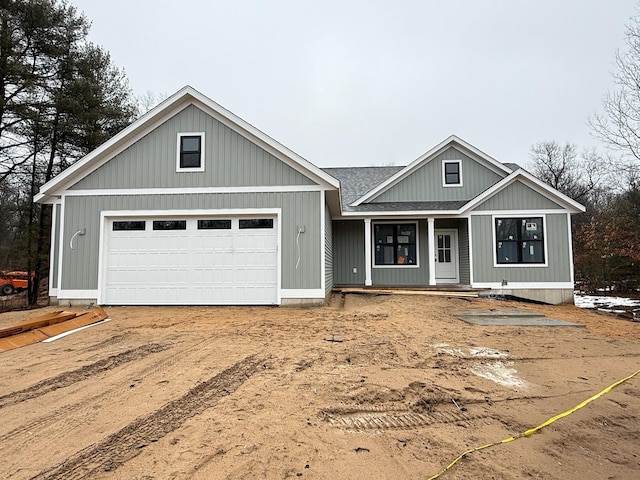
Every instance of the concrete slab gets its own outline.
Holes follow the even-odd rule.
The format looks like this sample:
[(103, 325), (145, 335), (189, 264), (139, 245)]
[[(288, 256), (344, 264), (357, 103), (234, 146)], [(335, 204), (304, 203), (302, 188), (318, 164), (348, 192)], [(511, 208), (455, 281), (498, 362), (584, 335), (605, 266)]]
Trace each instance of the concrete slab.
[(547, 318), (542, 314), (531, 312), (525, 312), (513, 310), (466, 309), (455, 314), (456, 317), (470, 324), (486, 326), (560, 326), (583, 327), (585, 326), (582, 324)]

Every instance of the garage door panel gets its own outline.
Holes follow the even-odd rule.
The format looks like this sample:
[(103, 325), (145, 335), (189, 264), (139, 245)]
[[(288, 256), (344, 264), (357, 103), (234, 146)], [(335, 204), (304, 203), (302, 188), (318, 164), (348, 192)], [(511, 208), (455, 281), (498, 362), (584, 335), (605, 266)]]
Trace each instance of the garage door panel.
[(152, 230), (152, 219), (146, 219), (146, 230), (130, 231), (113, 231), (109, 221), (105, 265), (105, 303), (116, 304), (273, 304), (277, 303), (278, 249), (277, 227), (266, 229), (238, 229), (238, 220), (232, 221), (233, 229), (197, 229), (197, 220), (187, 220), (187, 230)]

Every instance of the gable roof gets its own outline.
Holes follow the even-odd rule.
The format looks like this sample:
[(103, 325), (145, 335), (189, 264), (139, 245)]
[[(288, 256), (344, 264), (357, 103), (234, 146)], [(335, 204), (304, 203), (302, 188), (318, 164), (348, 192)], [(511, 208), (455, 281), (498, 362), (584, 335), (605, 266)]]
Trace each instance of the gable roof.
[(41, 187), (34, 201), (46, 203), (46, 198), (59, 195), (61, 191), (85, 177), (164, 122), (190, 105), (194, 105), (224, 124), (252, 141), (291, 167), (309, 177), (323, 186), (336, 189), (340, 186), (337, 180), (294, 152), (190, 86), (186, 86), (143, 115), (127, 127)]
[(492, 186), (476, 197), (468, 202), (460, 210), (460, 214), (469, 211), (480, 205), (516, 181), (519, 181), (573, 213), (586, 212), (586, 207), (557, 190), (543, 182), (522, 168), (520, 168)]
[(470, 144), (461, 139), (455, 135), (452, 135), (431, 149), (408, 165), (374, 188), (354, 201), (350, 205), (354, 207), (371, 200), (387, 190), (433, 159), (446, 149), (452, 146), (464, 150), (480, 161), (491, 170), (501, 175), (506, 176), (514, 171), (508, 166), (499, 162)]

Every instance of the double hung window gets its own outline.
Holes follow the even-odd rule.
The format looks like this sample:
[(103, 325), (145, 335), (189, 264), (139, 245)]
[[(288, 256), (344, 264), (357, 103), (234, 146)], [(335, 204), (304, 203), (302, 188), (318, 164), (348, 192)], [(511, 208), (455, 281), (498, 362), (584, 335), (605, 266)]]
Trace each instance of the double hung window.
[(199, 133), (178, 133), (177, 158), (177, 171), (187, 172), (188, 171), (204, 171), (204, 141), (205, 135), (203, 131)]

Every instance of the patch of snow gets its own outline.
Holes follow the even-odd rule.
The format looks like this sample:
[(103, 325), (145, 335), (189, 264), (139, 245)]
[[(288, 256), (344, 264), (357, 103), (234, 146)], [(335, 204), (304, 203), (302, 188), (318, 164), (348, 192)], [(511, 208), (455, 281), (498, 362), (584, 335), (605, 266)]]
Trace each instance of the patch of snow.
[(446, 343), (438, 343), (431, 346), (435, 348), (437, 353), (458, 357), (467, 357), (469, 356), (483, 358), (504, 358), (508, 357), (508, 353), (487, 347), (470, 347), (468, 350), (468, 355), (462, 348), (450, 348), (450, 345)]
[(444, 354), (452, 356), (463, 357), (466, 355), (461, 349), (455, 348), (445, 348), (450, 346), (446, 343), (442, 343), (440, 344), (434, 344), (433, 346), (439, 354)]
[(581, 308), (589, 308), (591, 309), (601, 307), (607, 307), (611, 308), (616, 306), (621, 307), (640, 307), (640, 300), (622, 297), (606, 296), (599, 296), (575, 294), (574, 297), (574, 301), (575, 305)]
[(508, 353), (506, 352), (493, 349), (486, 347), (473, 347), (469, 349), (470, 354), (475, 357), (488, 358), (504, 358), (508, 357)]
[(474, 364), (471, 368), (472, 373), (480, 377), (487, 379), (504, 386), (514, 388), (523, 388), (527, 386), (526, 382), (517, 376), (517, 370), (510, 368), (513, 364), (513, 362), (508, 362), (504, 363), (500, 361)]

